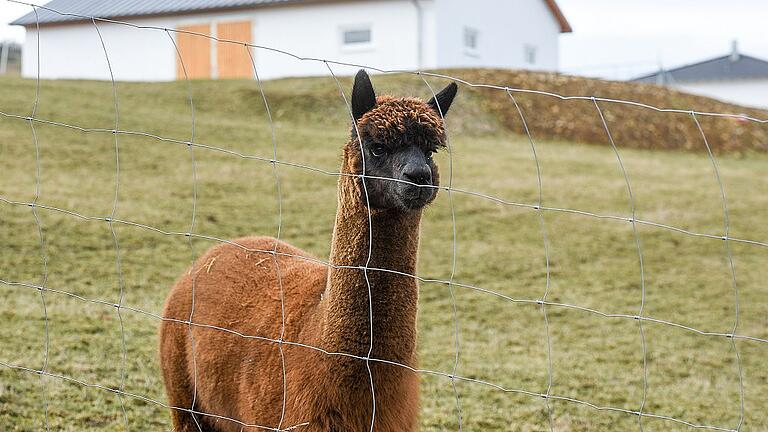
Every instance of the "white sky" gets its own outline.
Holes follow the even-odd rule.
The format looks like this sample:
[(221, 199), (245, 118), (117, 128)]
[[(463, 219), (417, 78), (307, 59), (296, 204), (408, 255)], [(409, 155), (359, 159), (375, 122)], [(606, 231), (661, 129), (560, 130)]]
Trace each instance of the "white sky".
[[(33, 10), (30, 6), (13, 3), (4, 0), (0, 0), (0, 40), (8, 40), (23, 41), (24, 37), (24, 29), (19, 26), (8, 26), (7, 23)], [(24, 0), (26, 3), (41, 4), (47, 3), (47, 1), (41, 0)]]
[[(740, 52), (768, 59), (768, 1), (764, 0), (556, 0), (574, 28), (574, 33), (562, 35), (560, 42), (560, 67), (563, 72), (619, 78), (625, 78), (656, 69), (660, 63), (665, 67), (672, 67), (729, 53), (732, 40), (738, 40)], [(20, 41), (24, 39), (24, 29), (7, 25), (6, 23), (30, 11), (31, 7), (0, 0), (0, 40), (9, 39)], [(24, 0), (31, 3), (46, 4), (46, 0)]]
[(573, 33), (560, 36), (560, 65), (562, 71), (607, 76), (613, 78), (624, 78), (648, 71), (656, 71), (659, 63), (668, 68), (730, 53), (732, 39), (738, 40), (740, 52), (768, 60), (768, 1), (764, 0), (558, 0), (558, 3), (574, 29)]

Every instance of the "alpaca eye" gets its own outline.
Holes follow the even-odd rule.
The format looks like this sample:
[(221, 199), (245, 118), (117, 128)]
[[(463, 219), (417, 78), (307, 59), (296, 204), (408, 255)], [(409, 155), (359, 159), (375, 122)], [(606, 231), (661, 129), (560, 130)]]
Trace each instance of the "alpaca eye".
[(370, 148), (370, 150), (373, 155), (377, 157), (383, 156), (386, 152), (386, 148), (384, 146), (380, 145), (376, 145)]

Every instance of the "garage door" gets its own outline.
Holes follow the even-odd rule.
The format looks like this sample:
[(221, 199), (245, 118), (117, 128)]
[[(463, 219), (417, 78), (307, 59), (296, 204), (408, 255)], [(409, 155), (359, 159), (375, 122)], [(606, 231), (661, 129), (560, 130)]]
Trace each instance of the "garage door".
[[(210, 24), (199, 24), (195, 25), (179, 26), (177, 29), (181, 31), (176, 33), (176, 40), (180, 55), (189, 78), (211, 78), (211, 39), (203, 36), (184, 33), (184, 31), (198, 33), (205, 35), (211, 35)], [(177, 58), (176, 75), (178, 79), (184, 79), (185, 75), (181, 60)]]
[[(246, 47), (241, 44), (217, 42), (217, 69), (219, 78), (253, 78), (253, 67)], [(221, 22), (217, 23), (217, 38), (222, 39), (250, 43), (252, 42), (252, 26), (250, 21), (234, 21), (232, 22)]]

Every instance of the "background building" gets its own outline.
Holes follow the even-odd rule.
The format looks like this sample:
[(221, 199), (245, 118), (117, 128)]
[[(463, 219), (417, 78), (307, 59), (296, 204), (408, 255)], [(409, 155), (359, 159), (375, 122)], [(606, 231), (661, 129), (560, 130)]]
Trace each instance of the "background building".
[(18, 75), (21, 67), (21, 45), (9, 40), (4, 41), (0, 41), (0, 75)]
[[(190, 31), (282, 50), (305, 57), (321, 58), (391, 69), (424, 69), (454, 67), (487, 67), (556, 70), (558, 66), (558, 37), (561, 32), (571, 32), (569, 24), (553, 0), (521, 0), (513, 1), (478, 0), (471, 2), (456, 0), (361, 0), (354, 1), (286, 0), (221, 0), (118, 2), (87, 0), (53, 0), (45, 6), (60, 12), (119, 20), (161, 29), (153, 31), (96, 21), (105, 41), (116, 80), (155, 81), (172, 80), (183, 76), (170, 35), (177, 43), (189, 75), (196, 78), (252, 77), (251, 59), (243, 46), (221, 43), (195, 35), (165, 32), (162, 28)], [(90, 19), (39, 9), (41, 63), (40, 74), (44, 78), (108, 79), (109, 75), (100, 41)], [(260, 75), (266, 78), (328, 74), (323, 62), (301, 62), (286, 54), (264, 49), (253, 49), (252, 54)], [(36, 76), (37, 46), (36, 16), (30, 13), (12, 22), (27, 28), (24, 46), (23, 77)], [(349, 73), (343, 68), (337, 68), (338, 73)]]
[(768, 61), (742, 54), (738, 50), (738, 45), (734, 41), (731, 54), (680, 67), (661, 71), (636, 78), (632, 81), (661, 85), (675, 88), (685, 92), (707, 96), (733, 103), (761, 108), (768, 108)]

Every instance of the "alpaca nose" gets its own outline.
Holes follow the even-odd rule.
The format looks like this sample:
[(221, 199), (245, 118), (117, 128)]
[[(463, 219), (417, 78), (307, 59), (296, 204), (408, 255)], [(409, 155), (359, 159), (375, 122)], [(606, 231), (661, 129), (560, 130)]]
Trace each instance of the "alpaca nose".
[(431, 184), (432, 180), (431, 170), (427, 164), (409, 164), (404, 167), (402, 175), (404, 180), (420, 185), (426, 185)]

